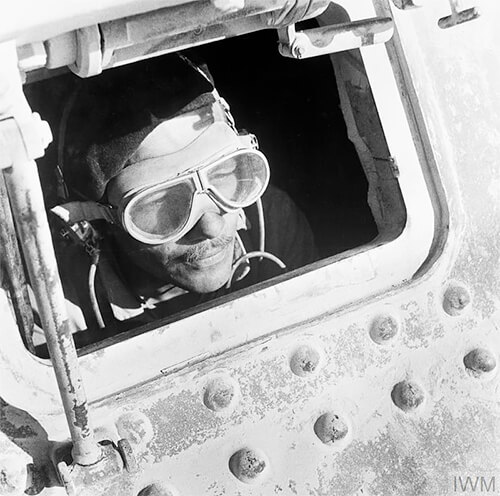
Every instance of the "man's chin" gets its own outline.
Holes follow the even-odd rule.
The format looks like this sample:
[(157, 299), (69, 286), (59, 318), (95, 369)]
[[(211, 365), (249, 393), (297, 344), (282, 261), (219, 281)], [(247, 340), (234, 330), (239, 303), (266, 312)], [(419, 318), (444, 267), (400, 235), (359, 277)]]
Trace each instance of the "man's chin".
[(189, 291), (199, 293), (208, 293), (216, 291), (224, 286), (230, 278), (232, 266), (232, 257), (227, 255), (216, 263), (206, 263), (203, 261), (195, 263), (183, 263), (175, 269), (175, 273), (171, 277), (175, 284)]
[(218, 270), (195, 270), (188, 268), (184, 270), (179, 274), (172, 278), (176, 285), (191, 292), (202, 293), (210, 293), (216, 291), (224, 286), (228, 282), (231, 271), (231, 267), (227, 268), (225, 267)]

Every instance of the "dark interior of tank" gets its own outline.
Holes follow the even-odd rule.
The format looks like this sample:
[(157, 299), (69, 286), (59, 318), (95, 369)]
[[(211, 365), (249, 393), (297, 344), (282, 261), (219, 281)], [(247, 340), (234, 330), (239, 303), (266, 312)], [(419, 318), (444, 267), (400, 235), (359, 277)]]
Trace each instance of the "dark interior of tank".
[(333, 67), (328, 56), (299, 60), (282, 57), (278, 52), (276, 32), (269, 30), (201, 47), (197, 49), (209, 67), (219, 91), (229, 103), (237, 125), (255, 134), (270, 163), (273, 183), (287, 191), (305, 213), (312, 227), (321, 256), (326, 257), (367, 243), (378, 234), (367, 200), (368, 183), (353, 145), (348, 139), (345, 121), (341, 112)]
[[(368, 183), (353, 145), (348, 139), (345, 122), (339, 104), (339, 98), (332, 64), (327, 56), (298, 60), (282, 57), (278, 52), (276, 32), (268, 30), (202, 46), (188, 52), (189, 57), (206, 62), (220, 93), (228, 102), (238, 127), (256, 135), (261, 148), (270, 162), (273, 183), (288, 192), (308, 218), (314, 233), (320, 256), (324, 258), (367, 243), (377, 235), (377, 229), (367, 202)], [(57, 125), (67, 93), (68, 80), (77, 76), (67, 75), (28, 85), (27, 93), (33, 108), (50, 122), (55, 140), (40, 163), (41, 177), (48, 205), (55, 204), (54, 165), (57, 160)], [(156, 60), (161, 64), (161, 56)]]
[[(377, 228), (367, 201), (368, 183), (354, 146), (348, 139), (346, 126), (339, 102), (339, 97), (333, 67), (328, 56), (300, 60), (286, 59), (278, 53), (276, 32), (269, 30), (203, 46), (186, 52), (188, 56), (198, 62), (206, 63), (215, 81), (218, 91), (228, 102), (238, 127), (256, 135), (261, 149), (268, 158), (271, 169), (271, 181), (290, 195), (306, 215), (312, 228), (321, 259), (368, 243), (377, 236)], [(51, 125), (55, 141), (48, 149), (45, 157), (38, 162), (47, 207), (57, 204), (57, 196), (54, 166), (57, 162), (57, 141), (58, 125), (68, 94), (76, 76), (67, 74), (27, 85), (26, 92), (33, 109), (41, 114)], [(98, 339), (89, 339), (89, 334), (78, 344), (86, 346), (111, 336), (101, 330)], [(43, 345), (37, 352), (45, 357), (46, 352)], [(161, 56), (155, 60), (161, 65)]]

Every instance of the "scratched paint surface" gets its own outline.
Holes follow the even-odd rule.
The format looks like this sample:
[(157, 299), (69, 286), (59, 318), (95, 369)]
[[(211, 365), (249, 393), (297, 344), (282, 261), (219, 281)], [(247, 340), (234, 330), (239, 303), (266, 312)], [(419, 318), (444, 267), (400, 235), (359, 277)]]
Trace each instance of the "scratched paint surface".
[[(500, 289), (498, 223), (500, 216), (500, 183), (498, 176), (500, 97), (496, 89), (499, 78), (494, 28), (489, 20), (500, 13), (500, 8), (488, 3), (481, 19), (444, 31), (437, 28), (437, 20), (448, 13), (445, 0), (417, 11), (394, 13), (437, 168), (429, 175), (443, 185), (449, 210), (450, 234), (434, 264), (428, 267), (415, 282), (338, 314), (325, 314), (249, 345), (92, 404), (92, 423), (98, 426), (98, 436), (115, 441), (126, 436), (132, 444), (140, 467), (139, 473), (98, 486), (109, 495), (135, 495), (149, 484), (160, 483), (174, 495), (371, 495), (455, 495), (454, 477), (477, 474), (488, 478), (500, 474), (498, 366), (480, 375), (466, 369), (463, 358), (474, 348), (488, 349), (499, 363)], [(62, 494), (62, 489), (45, 487), (56, 483), (47, 452), (54, 440), (64, 439), (63, 416), (37, 418), (1, 402), (0, 429), (0, 494), (19, 494), (9, 484), (29, 477), (34, 494)], [(240, 482), (229, 469), (229, 458), (243, 446), (263, 451), (267, 464), (252, 483)], [(236, 387), (235, 402), (215, 412), (204, 403), (206, 389), (214, 377), (228, 377)], [(347, 427), (347, 435), (330, 445), (323, 444), (313, 430), (317, 419), (327, 411), (339, 416)], [(395, 384), (409, 380), (420, 386), (424, 400), (413, 410), (404, 411), (395, 405), (391, 395)], [(376, 344), (369, 335), (374, 323), (381, 314), (394, 316), (398, 332), (384, 344)], [(471, 302), (453, 316), (445, 311), (443, 298), (449, 286), (467, 287)], [(310, 346), (319, 358), (313, 367), (306, 359), (303, 376), (295, 374), (289, 366), (296, 349)], [(16, 461), (13, 467), (1, 461), (11, 454)], [(96, 495), (96, 487), (87, 487), (82, 494)], [(29, 468), (33, 460), (38, 468)]]

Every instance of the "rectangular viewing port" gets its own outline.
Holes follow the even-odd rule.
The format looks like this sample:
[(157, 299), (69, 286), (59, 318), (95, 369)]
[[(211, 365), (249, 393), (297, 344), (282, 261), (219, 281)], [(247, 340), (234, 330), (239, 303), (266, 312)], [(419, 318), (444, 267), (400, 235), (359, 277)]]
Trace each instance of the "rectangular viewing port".
[[(275, 32), (264, 31), (196, 48), (184, 53), (202, 67), (206, 64), (220, 94), (227, 100), (238, 129), (254, 134), (270, 165), (272, 185), (287, 193), (308, 221), (318, 250), (305, 264), (253, 284), (234, 291), (226, 291), (214, 300), (210, 294), (189, 295), (184, 306), (185, 293), (168, 300), (172, 311), (162, 312), (162, 305), (140, 300), (141, 313), (114, 323), (115, 310), (105, 298), (108, 273), (97, 266), (96, 287), (98, 306), (106, 325), (102, 330), (95, 324), (75, 330), (74, 337), (79, 350), (82, 372), (91, 401), (138, 383), (235, 348), (297, 327), (383, 292), (410, 279), (428, 255), (434, 232), (433, 210), (391, 63), (384, 45), (301, 61), (280, 58), (275, 47)], [(31, 107), (49, 121), (56, 137), (64, 135), (64, 130), (57, 132), (76, 78), (68, 74), (26, 86), (26, 91)], [(78, 271), (88, 276), (88, 254), (79, 246), (80, 256), (68, 256), (63, 253), (72, 242), (59, 239), (60, 225), (53, 231), (60, 271), (69, 302), (69, 314), (77, 309), (80, 294), (88, 294), (87, 279), (74, 274)], [(38, 164), (47, 206), (60, 204), (64, 185), (58, 178), (55, 167), (64, 148), (57, 140)], [(346, 10), (337, 5), (324, 14), (329, 24), (373, 15), (365, 1)], [(273, 224), (272, 218), (266, 224), (267, 237), (287, 240), (287, 248), (301, 250), (302, 246), (293, 246), (292, 223)], [(41, 358), (47, 357), (42, 331), (35, 329), (36, 354)], [(27, 365), (27, 373), (47, 375), (49, 368), (40, 369), (41, 359)], [(120, 273), (131, 270), (130, 259), (120, 258)], [(250, 212), (251, 228), (258, 222), (258, 215)], [(110, 255), (118, 255), (116, 238)], [(80, 260), (87, 260), (86, 270), (80, 270)], [(128, 285), (140, 279), (124, 279)], [(130, 66), (140, 71), (140, 62)], [(153, 64), (163, 64), (160, 56)], [(262, 263), (257, 256), (251, 263)], [(136, 368), (125, 364), (141, 364)]]

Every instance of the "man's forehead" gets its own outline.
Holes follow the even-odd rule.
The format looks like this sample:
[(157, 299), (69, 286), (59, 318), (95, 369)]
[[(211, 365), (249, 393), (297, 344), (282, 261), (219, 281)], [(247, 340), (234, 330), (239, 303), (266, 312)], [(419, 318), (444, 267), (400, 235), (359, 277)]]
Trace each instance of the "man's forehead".
[(226, 122), (225, 111), (218, 102), (215, 101), (188, 112), (181, 114), (174, 118), (162, 122), (155, 127), (151, 133), (146, 136), (139, 146), (131, 155), (127, 161), (127, 165), (131, 165), (135, 163), (166, 155), (174, 154), (187, 147), (201, 136), (210, 126), (216, 122)]

